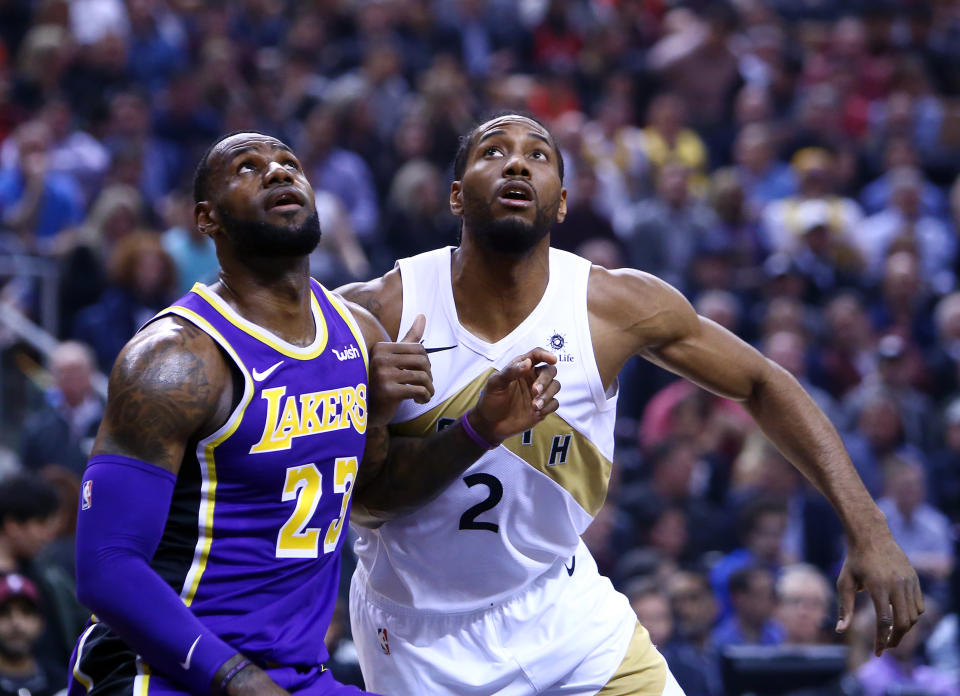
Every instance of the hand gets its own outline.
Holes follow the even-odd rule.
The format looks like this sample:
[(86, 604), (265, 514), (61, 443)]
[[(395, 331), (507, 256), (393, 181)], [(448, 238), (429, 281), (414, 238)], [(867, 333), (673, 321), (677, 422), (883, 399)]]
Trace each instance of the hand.
[(425, 327), (425, 315), (418, 315), (410, 329), (400, 342), (379, 342), (374, 345), (370, 354), (369, 383), (369, 423), (374, 426), (383, 426), (391, 421), (401, 401), (412, 398), (418, 404), (427, 403), (434, 393), (429, 359), (424, 348), (420, 343)]
[(896, 647), (924, 610), (924, 602), (917, 575), (905, 555), (885, 527), (863, 545), (852, 545), (840, 573), (837, 583), (839, 606), (839, 619), (836, 626), (836, 632), (844, 632), (851, 623), (856, 592), (866, 590), (872, 598), (877, 616), (874, 652), (878, 657), (887, 647)]
[[(470, 417), (470, 424), (487, 442), (496, 443), (531, 428), (557, 409), (559, 405), (555, 397), (561, 386), (555, 379), (557, 372), (555, 355), (544, 349), (536, 348), (512, 361), (506, 369), (490, 376)], [(538, 366), (539, 362), (548, 364)]]

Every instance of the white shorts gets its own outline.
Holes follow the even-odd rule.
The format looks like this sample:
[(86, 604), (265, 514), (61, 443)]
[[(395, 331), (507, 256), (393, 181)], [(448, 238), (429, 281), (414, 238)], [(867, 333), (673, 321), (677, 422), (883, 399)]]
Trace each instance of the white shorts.
[(352, 577), (350, 611), (353, 636), (367, 690), (386, 696), (534, 696), (591, 696), (602, 692), (603, 696), (684, 696), (623, 595), (615, 591), (608, 579), (601, 576), (591, 555), (581, 543), (571, 573), (561, 560), (524, 590), (499, 605), (469, 613), (443, 614), (416, 611), (392, 602), (368, 587), (366, 571), (360, 566)]

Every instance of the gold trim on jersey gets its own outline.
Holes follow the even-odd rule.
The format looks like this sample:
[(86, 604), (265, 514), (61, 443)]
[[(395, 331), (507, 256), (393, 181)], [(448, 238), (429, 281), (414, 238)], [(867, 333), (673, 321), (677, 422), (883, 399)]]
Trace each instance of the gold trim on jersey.
[(190, 309), (175, 305), (161, 313), (175, 314), (189, 321), (206, 333), (228, 353), (242, 373), (244, 381), (244, 391), (239, 404), (222, 427), (198, 443), (196, 452), (201, 474), (201, 498), (198, 513), (198, 537), (193, 560), (184, 582), (180, 595), (186, 606), (191, 606), (206, 568), (212, 544), (214, 520), (214, 511), (217, 483), (217, 474), (214, 450), (236, 431), (253, 396), (253, 382), (242, 360), (226, 339), (204, 318)]
[(97, 625), (95, 622), (82, 633), (77, 645), (76, 654), (76, 659), (74, 663), (72, 671), (75, 679), (89, 692), (93, 686), (93, 679), (80, 668), (80, 662), (81, 662), (86, 641), (90, 634)]
[[(507, 439), (502, 446), (563, 487), (589, 515), (596, 516), (604, 503), (607, 494), (612, 464), (589, 439), (557, 414), (553, 412), (531, 430)], [(398, 436), (423, 437), (437, 431), (440, 418), (455, 420), (476, 404), (478, 397), (490, 374), (494, 372), (492, 368), (483, 372), (445, 401), (411, 420), (390, 425), (390, 433)]]
[(662, 696), (665, 687), (667, 672), (666, 661), (651, 642), (648, 631), (638, 622), (625, 656), (614, 674), (604, 687), (598, 692), (597, 696)]
[(201, 283), (196, 283), (190, 290), (203, 298), (215, 310), (236, 327), (282, 354), (295, 359), (306, 360), (315, 358), (322, 354), (328, 341), (328, 331), (325, 318), (316, 296), (311, 289), (310, 295), (312, 315), (315, 321), (315, 339), (309, 346), (296, 346), (280, 338), (261, 327), (245, 319), (224, 300)]

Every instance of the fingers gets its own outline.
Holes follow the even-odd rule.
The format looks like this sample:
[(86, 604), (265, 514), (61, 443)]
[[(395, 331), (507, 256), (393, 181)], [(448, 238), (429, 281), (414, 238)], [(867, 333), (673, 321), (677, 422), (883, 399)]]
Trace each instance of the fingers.
[(535, 396), (543, 393), (555, 378), (557, 373), (557, 368), (552, 365), (545, 365), (534, 369), (537, 376), (530, 390)]
[(856, 590), (856, 586), (845, 565), (837, 581), (838, 605), (838, 621), (835, 628), (836, 632), (841, 633), (845, 632), (851, 623), (853, 612)]
[(891, 633), (894, 629), (894, 621), (891, 609), (889, 592), (883, 587), (871, 590), (871, 596), (873, 600), (876, 612), (876, 632), (874, 649), (875, 655), (879, 657), (888, 645)]
[(419, 343), (423, 336), (425, 328), (426, 320), (425, 315), (421, 314), (418, 314), (410, 328), (406, 334), (400, 341), (404, 343)]
[(886, 647), (896, 647), (907, 632), (914, 625), (917, 617), (912, 599), (908, 600), (906, 581), (897, 584), (891, 595), (891, 601), (894, 621), (893, 628), (889, 635)]
[(539, 347), (530, 350), (520, 358), (529, 358), (534, 365), (541, 363), (546, 363), (550, 365), (556, 364), (557, 358), (555, 354), (545, 349)]
[(500, 390), (507, 388), (511, 382), (527, 377), (533, 373), (533, 364), (530, 358), (524, 356), (510, 363), (505, 369), (490, 376), (487, 382), (487, 389)]
[(538, 412), (538, 416), (541, 420), (551, 413), (555, 412), (559, 406), (559, 401), (555, 398), (561, 387), (559, 382), (554, 380), (547, 385), (543, 393), (534, 400), (534, 406)]

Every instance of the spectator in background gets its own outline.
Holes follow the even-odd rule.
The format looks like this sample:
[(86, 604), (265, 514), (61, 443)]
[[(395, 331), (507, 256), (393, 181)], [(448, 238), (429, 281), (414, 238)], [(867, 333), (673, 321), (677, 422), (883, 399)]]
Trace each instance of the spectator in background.
[(412, 255), (444, 245), (456, 243), (458, 226), (456, 220), (449, 211), (447, 186), (439, 169), (425, 160), (411, 160), (403, 165), (396, 173), (391, 184), (387, 213), (386, 241), (392, 248), (401, 249)]
[[(772, 581), (783, 565), (783, 543), (787, 525), (787, 510), (784, 502), (772, 499), (759, 498), (742, 507), (739, 534), (742, 546), (728, 554), (715, 564), (710, 572), (710, 580), (720, 607), (721, 617), (728, 618), (736, 608), (733, 596), (732, 578), (744, 569), (762, 569), (767, 570), (771, 584), (770, 591), (771, 597), (773, 592)], [(754, 581), (746, 575), (740, 575), (741, 591)], [(756, 629), (757, 614), (751, 614), (751, 630)], [(762, 578), (757, 581), (759, 587), (763, 582)], [(733, 630), (730, 625), (727, 630)]]
[(73, 336), (93, 347), (100, 370), (108, 374), (119, 351), (138, 329), (172, 301), (176, 285), (176, 271), (173, 261), (163, 248), (158, 235), (138, 231), (126, 237), (117, 244), (108, 264), (110, 283), (98, 302), (78, 313), (74, 322)]
[(671, 610), (670, 597), (662, 585), (652, 578), (639, 578), (631, 583), (625, 588), (624, 593), (630, 601), (640, 623), (650, 634), (651, 642), (666, 659), (672, 673), (687, 694), (708, 694), (708, 685), (707, 676), (701, 671), (702, 665), (695, 652), (689, 647), (674, 640), (674, 621)]
[(746, 125), (739, 133), (734, 145), (734, 150), (737, 169), (743, 183), (749, 212), (753, 220), (757, 220), (766, 206), (773, 201), (789, 197), (797, 191), (794, 171), (785, 163), (776, 159), (776, 150), (770, 125), (761, 123)]
[(917, 171), (920, 177), (919, 206), (922, 215), (944, 219), (947, 215), (947, 200), (942, 190), (923, 175), (919, 168), (920, 164), (918, 154), (908, 138), (900, 136), (889, 139), (884, 150), (883, 174), (862, 188), (860, 201), (866, 214), (874, 215), (888, 208), (893, 201), (893, 173), (899, 170)]
[(303, 141), (299, 149), (303, 152), (304, 167), (314, 187), (330, 192), (338, 196), (347, 210), (355, 233), (362, 243), (369, 248), (377, 241), (378, 210), (377, 197), (370, 169), (360, 156), (337, 145), (338, 121), (336, 109), (331, 104), (319, 104), (311, 110), (304, 123)]
[(776, 607), (775, 586), (775, 576), (768, 568), (757, 566), (747, 566), (737, 569), (729, 578), (730, 615), (718, 625), (712, 634), (711, 641), (721, 653), (724, 647), (734, 645), (780, 645), (785, 639), (784, 629), (772, 618)]
[(807, 148), (795, 153), (791, 164), (798, 181), (798, 191), (796, 195), (772, 201), (763, 209), (762, 220), (768, 248), (777, 251), (794, 252), (802, 246), (802, 237), (809, 230), (808, 215), (801, 214), (800, 206), (806, 202), (819, 202), (818, 210), (823, 207), (830, 231), (836, 244), (850, 245), (853, 241), (853, 231), (862, 218), (862, 213), (857, 202), (837, 194), (837, 158), (824, 148)]
[[(888, 649), (879, 657), (874, 656), (857, 670), (856, 676), (864, 696), (885, 696), (898, 693), (912, 693), (927, 696), (960, 696), (960, 685), (955, 676), (924, 664), (922, 645), (930, 631), (929, 619), (922, 615), (912, 630), (905, 635), (897, 647)], [(870, 621), (875, 614), (872, 604), (866, 604), (863, 612)]]
[(815, 353), (811, 370), (811, 381), (827, 391), (835, 398), (840, 398), (857, 385), (874, 369), (876, 357), (873, 331), (861, 299), (855, 293), (847, 292), (839, 295), (827, 303), (824, 313), (825, 323), (823, 334), (824, 338), (822, 347)]
[(28, 417), (22, 432), (21, 460), (25, 468), (37, 471), (49, 465), (58, 465), (73, 472), (78, 476), (82, 475), (103, 413), (104, 403), (93, 387), (92, 378), (96, 371), (95, 357), (87, 345), (71, 341), (60, 344), (51, 355), (49, 365), (53, 386), (45, 392), (43, 405)]
[(76, 600), (73, 580), (56, 565), (43, 562), (37, 557), (55, 537), (58, 521), (58, 498), (56, 490), (49, 484), (31, 474), (24, 473), (11, 476), (0, 481), (0, 573), (19, 573), (32, 581), (39, 590), (45, 622), (45, 629), (37, 645), (37, 658), (61, 665), (66, 665), (74, 643), (89, 615)]
[(927, 354), (926, 364), (930, 373), (929, 392), (936, 401), (941, 403), (956, 392), (960, 386), (960, 292), (954, 292), (940, 299), (933, 313), (936, 329), (937, 341)]
[(199, 232), (193, 220), (193, 197), (185, 191), (177, 190), (164, 197), (160, 207), (161, 216), (165, 231), (162, 235), (162, 245), (176, 266), (177, 286), (174, 294), (182, 295), (189, 291), (196, 282), (210, 283), (216, 280), (219, 265), (214, 244), (209, 237)]
[(763, 348), (763, 353), (794, 376), (825, 414), (832, 423), (838, 423), (838, 405), (829, 393), (813, 384), (807, 379), (807, 342), (803, 335), (795, 331), (781, 330), (764, 337)]
[(930, 458), (929, 478), (931, 482), (930, 491), (931, 502), (955, 525), (960, 524), (960, 398), (954, 397), (943, 411), (943, 446)]
[(687, 694), (701, 694), (705, 696), (723, 696), (715, 647), (711, 641), (711, 634), (717, 620), (718, 610), (708, 579), (704, 574), (692, 571), (679, 571), (670, 578), (667, 587), (676, 628), (676, 637), (672, 644), (674, 654), (683, 654), (687, 662), (695, 667), (694, 673), (686, 672), (683, 677), (677, 676), (679, 682)]
[(927, 284), (940, 295), (954, 288), (953, 264), (957, 251), (955, 237), (941, 220), (925, 212), (920, 205), (923, 181), (918, 170), (904, 167), (887, 173), (890, 189), (890, 201), (884, 209), (860, 222), (855, 231), (856, 241), (867, 263), (868, 278), (876, 279), (880, 276), (885, 261), (894, 249), (912, 249), (919, 259), (922, 274)]
[(689, 169), (677, 162), (669, 162), (660, 167), (657, 178), (657, 195), (625, 211), (622, 229), (626, 230), (624, 241), (628, 251), (628, 259), (631, 266), (655, 274), (678, 288), (686, 288), (685, 276), (699, 243), (704, 239), (714, 223), (713, 213), (690, 193)]
[(909, 459), (896, 457), (888, 460), (885, 475), (885, 496), (878, 501), (878, 506), (885, 516), (894, 538), (905, 552), (920, 577), (925, 592), (944, 600), (947, 591), (945, 583), (953, 568), (954, 558), (953, 540), (949, 520), (943, 514), (927, 503), (926, 475), (922, 465)]
[(83, 195), (76, 181), (68, 174), (51, 171), (49, 161), (50, 131), (42, 121), (29, 121), (18, 128), (15, 135), (18, 156), (14, 166), (0, 170), (0, 225), (9, 229), (20, 237), (26, 249), (48, 254), (52, 250), (58, 234), (65, 229), (80, 222), (84, 211)]
[(777, 581), (777, 599), (776, 618), (784, 630), (784, 643), (796, 645), (814, 645), (830, 643), (827, 637), (828, 625), (833, 599), (833, 593), (829, 584), (821, 572), (812, 566), (803, 563), (784, 567)]
[(41, 611), (39, 593), (33, 582), (24, 576), (13, 573), (0, 578), (0, 696), (52, 696), (66, 686), (65, 672), (62, 665), (46, 659), (38, 659), (36, 650), (38, 641), (44, 629), (44, 617)]
[(643, 130), (643, 148), (647, 159), (655, 173), (669, 163), (679, 163), (691, 174), (695, 188), (702, 190), (704, 182), (703, 178), (707, 163), (707, 152), (702, 141), (695, 131), (687, 127), (684, 103), (678, 96), (668, 93), (655, 97), (648, 110), (648, 124)]
[(97, 302), (108, 285), (108, 262), (119, 242), (135, 232), (143, 217), (143, 199), (138, 190), (128, 185), (116, 184), (105, 187), (94, 202), (82, 226), (72, 229), (63, 235), (59, 251), (62, 277), (59, 290), (61, 335), (69, 335), (76, 315), (80, 310)]

